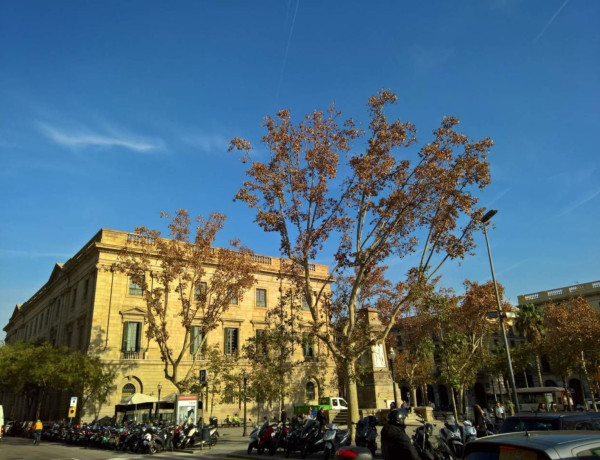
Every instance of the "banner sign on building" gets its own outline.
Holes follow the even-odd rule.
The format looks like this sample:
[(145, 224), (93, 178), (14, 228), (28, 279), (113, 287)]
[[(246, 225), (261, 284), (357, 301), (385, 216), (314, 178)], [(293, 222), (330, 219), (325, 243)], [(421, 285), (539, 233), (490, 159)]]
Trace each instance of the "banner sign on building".
[(175, 406), (176, 424), (181, 425), (188, 421), (191, 423), (197, 424), (198, 420), (198, 395), (181, 394), (176, 395)]

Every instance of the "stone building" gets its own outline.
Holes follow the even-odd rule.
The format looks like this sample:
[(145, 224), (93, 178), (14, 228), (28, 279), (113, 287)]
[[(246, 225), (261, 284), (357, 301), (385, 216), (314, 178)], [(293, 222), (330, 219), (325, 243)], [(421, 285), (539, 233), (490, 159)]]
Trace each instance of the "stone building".
[[(140, 289), (127, 275), (112, 269), (120, 251), (138, 235), (102, 228), (79, 252), (63, 264), (56, 264), (47, 282), (25, 303), (17, 306), (6, 327), (6, 343), (43, 339), (53, 344), (98, 354), (107, 365), (116, 366), (119, 370), (114, 391), (106, 404), (100, 407), (77, 408), (83, 421), (114, 415), (115, 407), (123, 398), (135, 392), (156, 396), (162, 391), (162, 397), (176, 392), (176, 388), (165, 378), (157, 344), (146, 337), (147, 309)], [(255, 274), (255, 284), (240, 301), (234, 300), (221, 318), (218, 328), (208, 333), (206, 340), (208, 348), (216, 345), (224, 354), (238, 354), (246, 340), (257, 335), (265, 326), (265, 312), (279, 301), (281, 282), (278, 276), (281, 260), (273, 257), (253, 255), (259, 269)], [(304, 345), (295, 350), (293, 358), (302, 364), (295, 366), (291, 402), (316, 403), (320, 396), (338, 394), (334, 361), (327, 358), (326, 347), (312, 339)], [(66, 418), (71, 394), (63, 393), (43, 402), (42, 417), (47, 420)], [(234, 397), (223, 403), (221, 398), (216, 398), (212, 414), (220, 418), (240, 412), (242, 402)], [(31, 410), (23, 399), (12, 400), (10, 411), (17, 418), (24, 419), (32, 417)], [(328, 271), (326, 266), (316, 264), (311, 266), (313, 281), (317, 284), (326, 282)], [(181, 366), (197, 366), (197, 371), (207, 367), (202, 358), (193, 365), (192, 354), (195, 350), (190, 350), (190, 355)], [(253, 363), (241, 359), (238, 363), (240, 372), (245, 369), (251, 370)], [(256, 407), (249, 401), (248, 406), (249, 419), (257, 417)], [(311, 312), (300, 307), (300, 314), (308, 319)]]
[[(518, 296), (518, 301), (519, 305), (531, 304), (544, 306), (549, 303), (560, 304), (564, 302), (568, 302), (577, 297), (582, 297), (595, 309), (600, 311), (600, 280), (582, 283), (531, 293)], [(568, 378), (568, 385), (573, 395), (573, 398), (576, 405), (584, 403), (583, 396), (589, 401), (591, 392), (585, 379), (578, 375), (573, 375)], [(542, 376), (543, 382), (540, 382), (540, 386), (562, 386), (563, 384), (560, 376), (554, 374), (547, 360), (542, 357)]]

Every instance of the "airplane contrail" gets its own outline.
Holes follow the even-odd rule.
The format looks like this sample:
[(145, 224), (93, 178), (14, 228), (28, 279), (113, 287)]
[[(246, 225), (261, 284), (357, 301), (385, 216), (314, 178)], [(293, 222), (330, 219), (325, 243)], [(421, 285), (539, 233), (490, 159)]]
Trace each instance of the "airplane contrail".
[(550, 26), (561, 11), (562, 11), (569, 1), (570, 0), (565, 0), (564, 2), (554, 14), (538, 35), (534, 40), (534, 43), (538, 41), (543, 35), (545, 32)]

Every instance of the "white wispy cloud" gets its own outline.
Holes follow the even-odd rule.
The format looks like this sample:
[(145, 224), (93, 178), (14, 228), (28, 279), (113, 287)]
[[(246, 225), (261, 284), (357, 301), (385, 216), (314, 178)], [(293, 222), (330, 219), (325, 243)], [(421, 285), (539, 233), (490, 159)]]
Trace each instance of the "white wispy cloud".
[(582, 199), (576, 202), (567, 208), (558, 215), (561, 216), (565, 215), (582, 206), (588, 202), (594, 199), (598, 196), (600, 195), (600, 189), (597, 190), (591, 193)]
[(187, 144), (191, 145), (193, 147), (205, 152), (225, 152), (229, 146), (229, 139), (222, 135), (218, 134), (187, 134), (181, 136), (181, 140)]
[(42, 133), (57, 144), (73, 148), (100, 147), (120, 147), (137, 152), (144, 153), (156, 150), (162, 148), (164, 143), (160, 140), (154, 139), (151, 140), (135, 136), (120, 133), (108, 132), (102, 133), (93, 131), (88, 128), (65, 129), (65, 128), (60, 129), (45, 123), (40, 122), (38, 125)]
[(509, 187), (502, 191), (493, 199), (488, 203), (487, 204), (486, 208), (491, 208), (491, 207), (494, 203), (498, 201), (512, 189)]
[(546, 31), (552, 24), (556, 18), (564, 8), (570, 0), (565, 0), (561, 6), (558, 9), (552, 16), (535, 39), (534, 38), (534, 42), (536, 42), (543, 36)]

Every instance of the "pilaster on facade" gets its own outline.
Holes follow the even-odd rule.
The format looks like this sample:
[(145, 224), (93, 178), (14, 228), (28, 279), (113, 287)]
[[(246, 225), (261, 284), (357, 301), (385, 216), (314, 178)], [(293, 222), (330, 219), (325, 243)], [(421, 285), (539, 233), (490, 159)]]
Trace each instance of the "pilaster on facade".
[[(7, 343), (40, 339), (59, 345), (96, 354), (109, 365), (119, 369), (114, 391), (104, 406), (86, 413), (83, 420), (114, 415), (115, 406), (128, 392), (156, 393), (157, 384), (161, 383), (162, 395), (177, 392), (176, 387), (165, 378), (164, 366), (158, 345), (146, 335), (148, 324), (148, 309), (141, 292), (137, 291), (128, 276), (114, 268), (122, 250), (140, 235), (109, 229), (102, 229), (64, 264), (56, 264), (47, 282), (25, 303), (16, 306), (8, 324), (4, 327)], [(256, 283), (242, 298), (233, 300), (221, 317), (216, 329), (209, 332), (206, 338), (206, 347), (217, 347), (223, 354), (234, 353), (239, 354), (244, 343), (266, 327), (265, 314), (278, 304), (282, 282), (280, 272), (286, 262), (279, 258), (262, 255), (251, 255), (257, 267), (255, 274)], [(296, 349), (294, 359), (302, 363), (295, 371), (294, 395), (288, 404), (295, 402), (317, 402), (318, 397), (338, 393), (334, 362), (326, 357), (327, 350), (315, 339), (314, 347)], [(190, 350), (184, 354), (181, 365), (186, 373), (191, 368), (195, 374), (207, 366), (206, 357), (190, 343)], [(329, 274), (327, 265), (311, 264), (309, 270), (315, 285), (329, 289)], [(239, 412), (240, 401), (231, 401), (217, 404), (213, 414), (219, 417)], [(173, 316), (169, 318), (175, 347), (183, 345), (183, 334), (177, 331), (181, 326), (174, 307)], [(59, 418), (59, 408), (49, 402), (45, 407), (47, 419)], [(302, 322), (310, 323), (310, 312), (299, 307)], [(239, 367), (250, 370), (253, 364), (242, 360)]]

